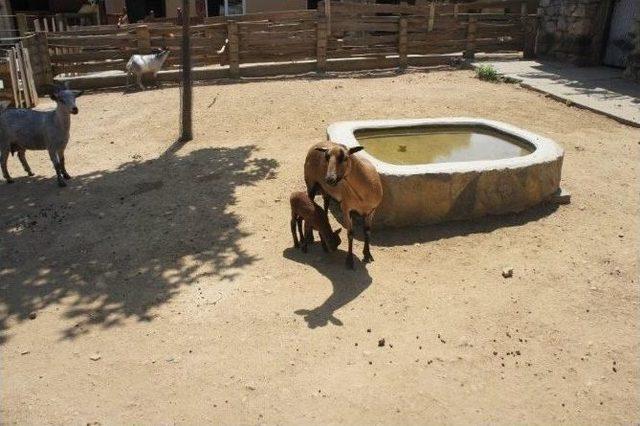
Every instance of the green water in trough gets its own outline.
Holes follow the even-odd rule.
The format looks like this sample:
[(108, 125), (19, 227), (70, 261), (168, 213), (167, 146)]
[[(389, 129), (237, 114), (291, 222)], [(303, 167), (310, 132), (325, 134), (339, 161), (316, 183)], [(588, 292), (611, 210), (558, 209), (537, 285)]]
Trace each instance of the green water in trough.
[(527, 143), (512, 136), (481, 127), (447, 126), (418, 126), (414, 127), (399, 127), (387, 129), (370, 129), (356, 130), (355, 135), (357, 140), (369, 154), (384, 162), (397, 165), (412, 165), (434, 163), (459, 162), (485, 160), (494, 160), (524, 156), (534, 152), (534, 147)]

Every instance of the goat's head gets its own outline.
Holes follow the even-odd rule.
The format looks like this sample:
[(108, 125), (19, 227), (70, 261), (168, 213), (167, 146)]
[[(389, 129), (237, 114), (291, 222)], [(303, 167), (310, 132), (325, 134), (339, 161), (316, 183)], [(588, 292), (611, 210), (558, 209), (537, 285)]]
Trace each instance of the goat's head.
[(320, 147), (315, 149), (324, 153), (325, 159), (327, 162), (327, 170), (325, 178), (325, 181), (328, 185), (335, 186), (350, 173), (353, 159), (350, 157), (364, 148), (360, 146), (349, 148), (339, 144), (335, 144), (330, 147)]
[(161, 58), (163, 61), (166, 60), (170, 53), (170, 50), (166, 48), (164, 48), (156, 51), (155, 54), (157, 58)]
[(55, 87), (53, 92), (51, 95), (51, 99), (55, 101), (59, 107), (61, 107), (64, 111), (76, 115), (79, 111), (76, 105), (76, 99), (83, 94), (84, 91), (70, 90), (66, 84), (64, 87)]
[(332, 251), (336, 251), (339, 246), (341, 243), (340, 233), (342, 229), (340, 228), (335, 231), (332, 231), (328, 241), (326, 241), (327, 246), (328, 250)]

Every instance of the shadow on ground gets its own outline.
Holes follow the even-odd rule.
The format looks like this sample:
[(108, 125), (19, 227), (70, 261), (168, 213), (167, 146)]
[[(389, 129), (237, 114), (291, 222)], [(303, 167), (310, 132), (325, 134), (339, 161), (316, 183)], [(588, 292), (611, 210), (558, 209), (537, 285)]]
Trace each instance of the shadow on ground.
[(285, 250), (282, 256), (296, 262), (309, 265), (315, 268), (331, 282), (333, 289), (332, 294), (320, 305), (314, 308), (296, 310), (295, 313), (302, 316), (310, 328), (325, 327), (330, 321), (333, 325), (342, 326), (343, 322), (334, 315), (336, 311), (354, 300), (371, 285), (372, 279), (367, 270), (365, 265), (356, 257), (354, 270), (350, 270), (345, 267), (344, 261), (347, 253), (341, 249), (326, 256), (317, 243), (309, 253), (304, 253), (300, 250), (292, 247)]
[(203, 276), (212, 276), (232, 281), (241, 267), (255, 262), (256, 258), (242, 248), (240, 242), (248, 234), (240, 229), (240, 218), (229, 209), (236, 203), (236, 188), (249, 186), (275, 174), (278, 164), (276, 160), (255, 157), (256, 146), (243, 146), (236, 148), (215, 148), (198, 150), (183, 156), (168, 154), (153, 160), (126, 163), (113, 171), (103, 171), (75, 177), (66, 189), (57, 189), (53, 178), (16, 178), (16, 184), (0, 187), (0, 344), (8, 338), (10, 323), (28, 320), (30, 314), (65, 300), (64, 315), (76, 324), (63, 332), (63, 338), (73, 338), (88, 331), (91, 326), (112, 327), (128, 317), (147, 322), (153, 319), (152, 309), (171, 300), (183, 286), (194, 284)]
[[(523, 212), (498, 216), (488, 216), (472, 220), (446, 222), (441, 224), (418, 227), (376, 230), (372, 234), (372, 251), (375, 258), (375, 246), (383, 246), (387, 247), (394, 246), (410, 245), (416, 243), (426, 243), (438, 240), (481, 233), (489, 233), (501, 228), (516, 227), (525, 225), (530, 222), (534, 222), (552, 214), (558, 209), (558, 205), (549, 203), (536, 206)], [(361, 236), (357, 231), (356, 237)]]

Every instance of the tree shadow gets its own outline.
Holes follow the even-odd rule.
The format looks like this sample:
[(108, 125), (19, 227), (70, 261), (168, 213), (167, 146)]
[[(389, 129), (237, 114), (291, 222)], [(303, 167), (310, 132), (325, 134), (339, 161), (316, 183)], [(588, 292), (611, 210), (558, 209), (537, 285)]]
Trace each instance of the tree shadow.
[(327, 326), (329, 322), (337, 326), (342, 326), (343, 322), (335, 316), (335, 312), (357, 298), (363, 292), (371, 285), (372, 279), (363, 263), (356, 257), (354, 270), (346, 269), (344, 262), (347, 253), (341, 250), (325, 255), (318, 256), (312, 251), (321, 249), (316, 245), (306, 254), (300, 250), (292, 247), (284, 250), (283, 255), (287, 259), (314, 267), (319, 272), (330, 280), (333, 287), (332, 294), (320, 305), (312, 309), (301, 309), (294, 311), (298, 315), (302, 315), (310, 329)]
[(624, 78), (622, 70), (602, 66), (586, 67), (581, 67), (549, 61), (545, 61), (533, 67), (537, 72), (525, 73), (520, 74), (524, 77), (531, 79), (548, 79), (576, 90), (581, 94), (591, 96), (596, 95), (607, 100), (630, 99), (634, 103), (640, 103), (640, 85), (628, 79)]
[(242, 146), (235, 148), (206, 148), (181, 156), (166, 153), (157, 159), (123, 164), (113, 171), (99, 171), (75, 177), (65, 189), (58, 190), (52, 178), (18, 178), (15, 184), (4, 186), (0, 191), (0, 345), (7, 340), (10, 324), (27, 320), (30, 314), (64, 301), (64, 316), (76, 324), (62, 332), (62, 338), (72, 339), (96, 326), (112, 327), (131, 317), (141, 321), (153, 321), (153, 309), (169, 301), (185, 286), (197, 283), (201, 277), (213, 276), (223, 280), (234, 280), (240, 268), (255, 262), (257, 258), (241, 247), (241, 240), (250, 234), (240, 229), (240, 218), (229, 209), (236, 203), (236, 188), (251, 185), (274, 175), (279, 165), (275, 159), (255, 158), (256, 146)]

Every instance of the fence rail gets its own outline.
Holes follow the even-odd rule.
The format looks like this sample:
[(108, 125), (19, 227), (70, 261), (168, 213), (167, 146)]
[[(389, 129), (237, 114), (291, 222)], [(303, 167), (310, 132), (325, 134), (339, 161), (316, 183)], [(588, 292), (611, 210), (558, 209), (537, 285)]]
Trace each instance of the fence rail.
[[(192, 66), (228, 66), (230, 76), (240, 76), (242, 64), (269, 62), (287, 62), (316, 61), (316, 70), (325, 71), (328, 64), (344, 58), (361, 58), (379, 59), (382, 65), (391, 63), (401, 67), (407, 66), (410, 57), (459, 53), (470, 59), (477, 52), (524, 51), (528, 56), (534, 52), (537, 17), (527, 13), (527, 2), (494, 0), (463, 4), (390, 5), (319, 1), (317, 10), (290, 11), (226, 17), (205, 18), (202, 24), (191, 26)], [(148, 53), (157, 48), (167, 48), (172, 52), (166, 64), (169, 69), (181, 67), (182, 29), (169, 21), (119, 26), (114, 25), (69, 27), (43, 33), (47, 43), (49, 58), (39, 62), (50, 63), (51, 75), (75, 75), (122, 69), (133, 53)]]

